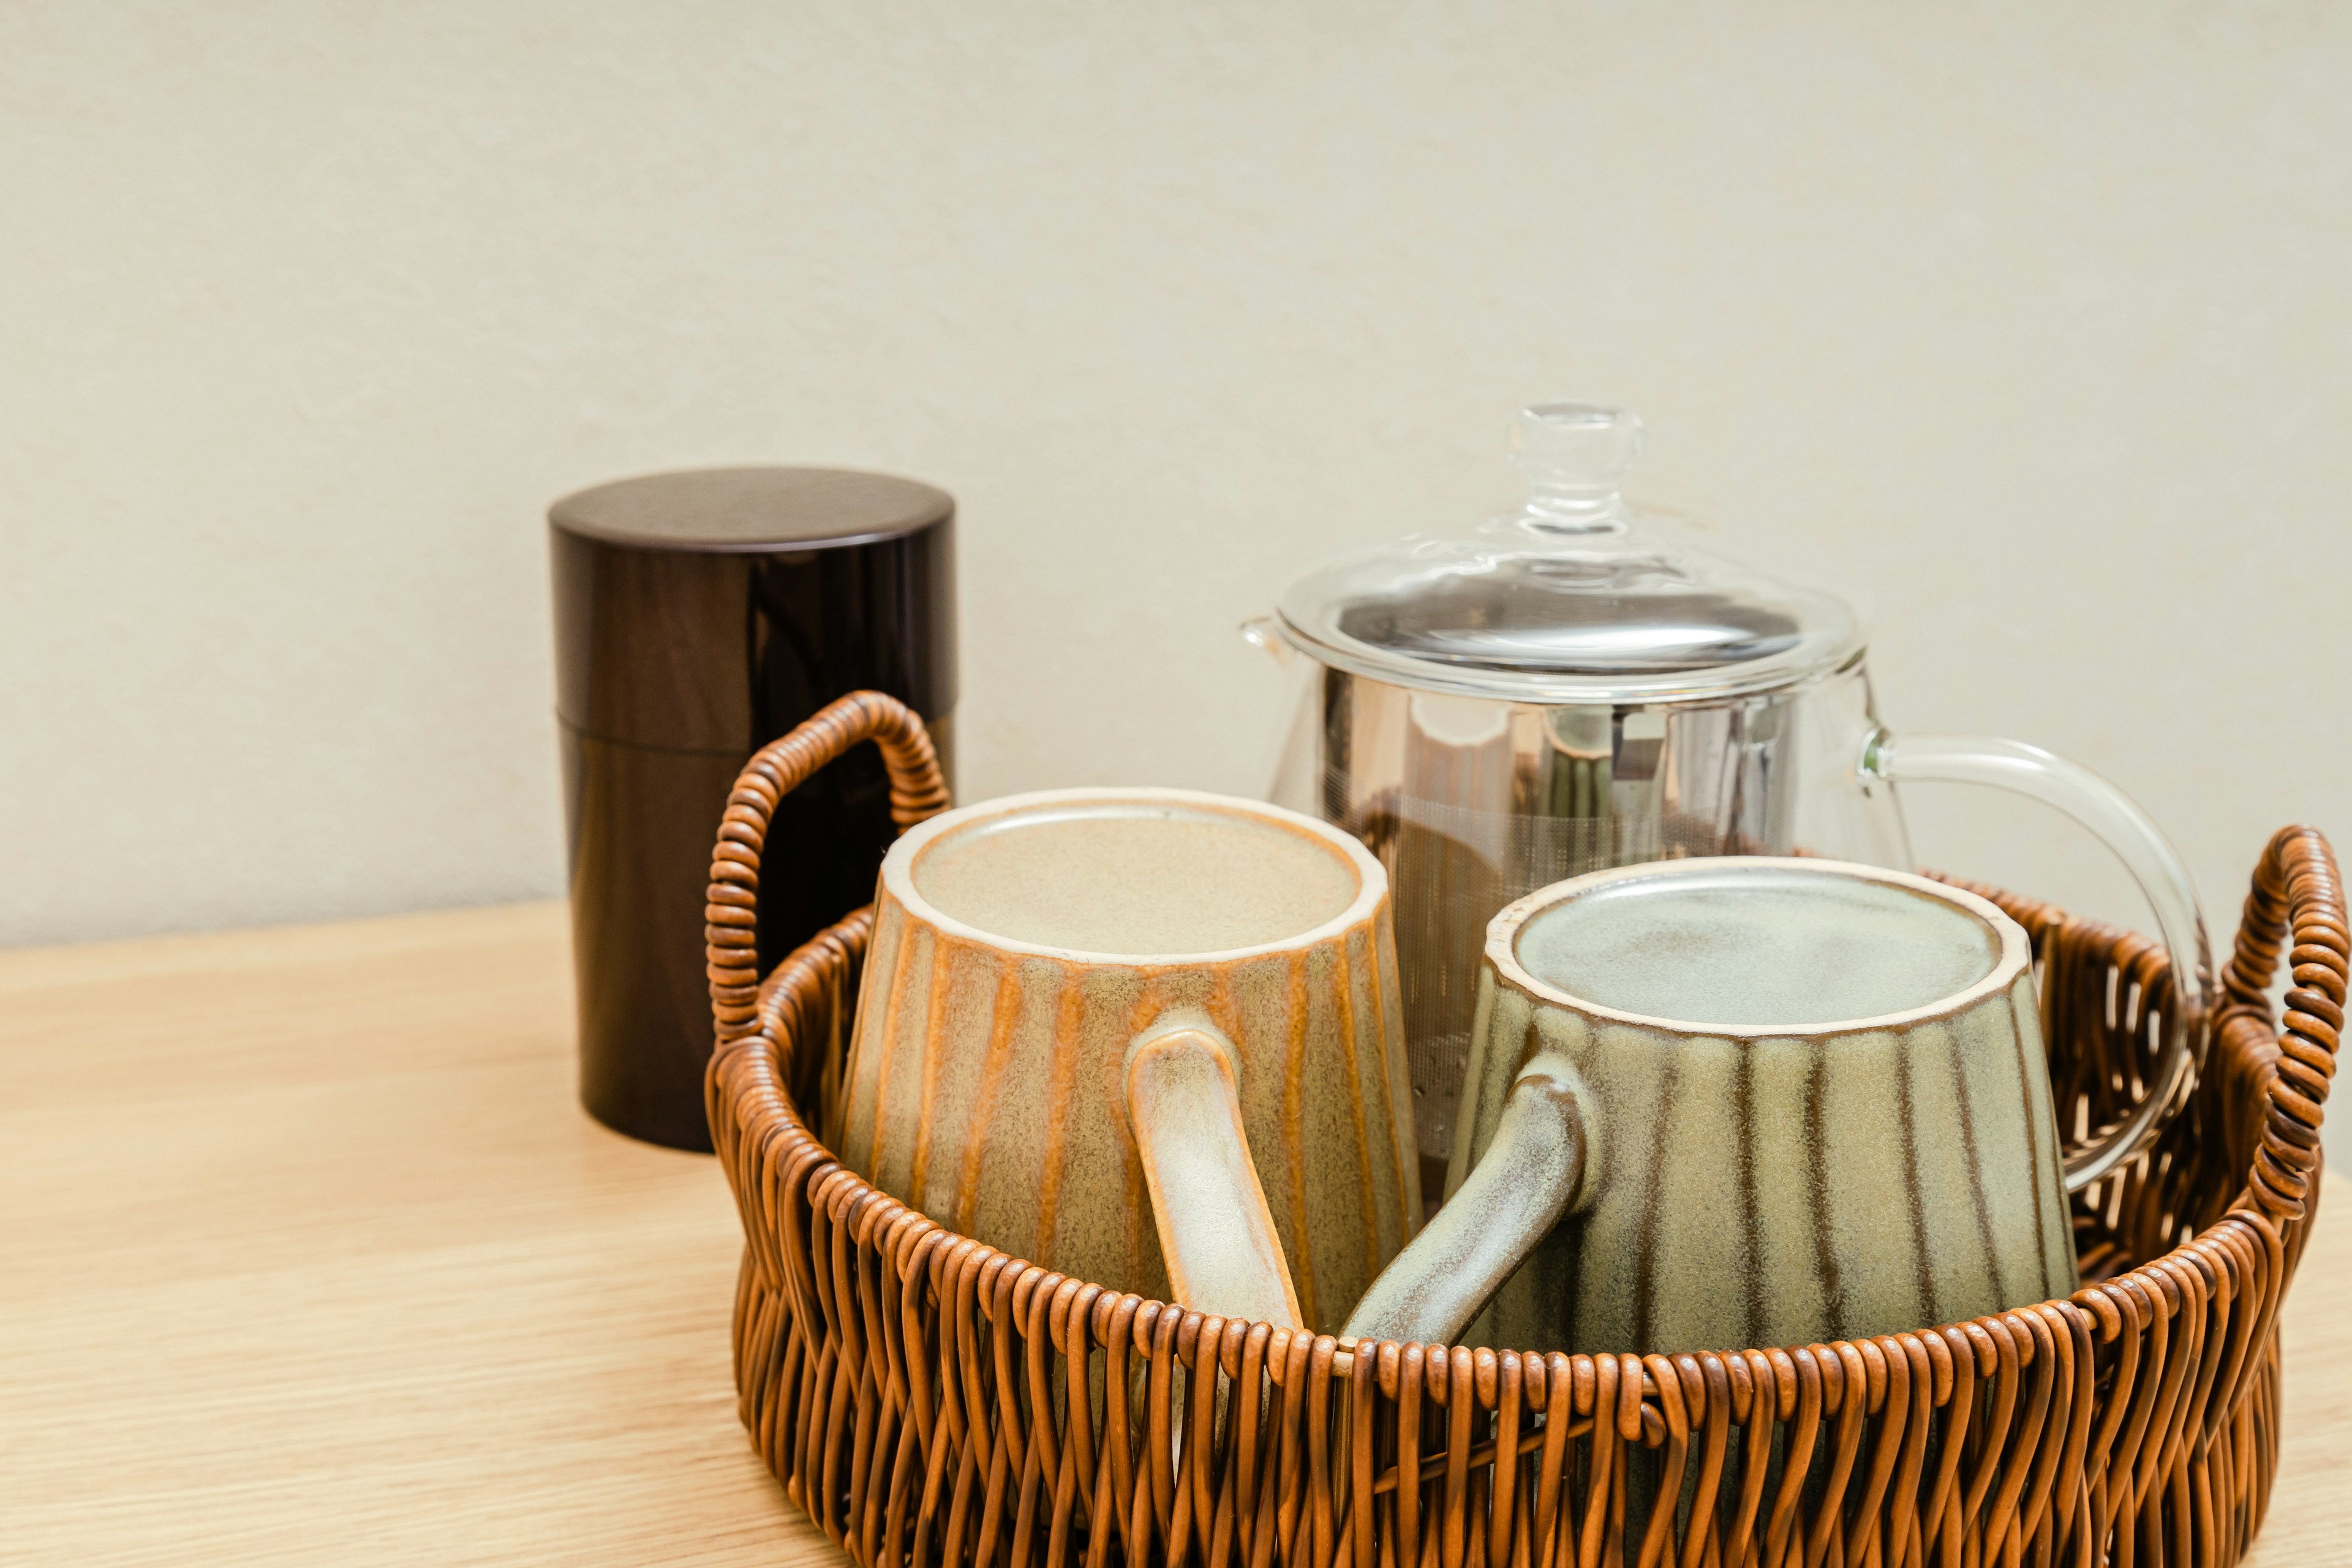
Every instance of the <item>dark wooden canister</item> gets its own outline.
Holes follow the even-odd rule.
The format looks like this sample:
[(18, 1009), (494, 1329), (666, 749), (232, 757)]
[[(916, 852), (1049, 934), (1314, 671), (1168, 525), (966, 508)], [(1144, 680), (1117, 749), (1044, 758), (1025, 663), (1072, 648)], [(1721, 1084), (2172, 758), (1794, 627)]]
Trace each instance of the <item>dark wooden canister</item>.
[[(662, 473), (604, 485), (561, 499), (551, 510), (560, 739), (565, 784), (583, 1104), (606, 1125), (656, 1144), (709, 1151), (702, 1078), (713, 1046), (704, 960), (703, 907), (710, 846), (736, 774), (753, 752), (850, 690), (880, 689), (919, 712), (946, 758), (956, 693), (953, 500), (944, 491), (904, 479), (835, 469), (749, 468)], [(779, 805), (758, 913), (758, 951), (771, 965), (872, 894), (880, 860), (896, 831), (883, 762), (867, 747)]]

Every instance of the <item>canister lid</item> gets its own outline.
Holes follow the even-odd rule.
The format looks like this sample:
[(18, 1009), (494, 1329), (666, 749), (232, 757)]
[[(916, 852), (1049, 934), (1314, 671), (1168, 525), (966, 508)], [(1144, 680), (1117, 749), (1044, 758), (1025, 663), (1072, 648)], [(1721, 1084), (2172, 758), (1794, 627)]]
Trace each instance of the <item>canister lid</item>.
[(1636, 513), (1620, 491), (1643, 444), (1640, 420), (1627, 410), (1575, 403), (1545, 403), (1523, 410), (1512, 432), (1511, 453), (1529, 481), (1529, 498), (1520, 510), (1459, 534), (1418, 534), (1335, 559), (1292, 584), (1278, 605), (1285, 633), (1316, 658), (1350, 672), (1420, 689), (1535, 703), (1641, 702), (1729, 698), (1784, 686), (1846, 663), (1863, 646), (1855, 614), (1835, 596), (1788, 584), (1728, 558), (1678, 526)]
[(900, 477), (853, 470), (780, 467), (748, 467), (663, 472), (607, 483), (562, 498), (551, 507), (550, 521), (554, 528), (611, 543), (655, 550), (766, 552), (783, 548), (838, 547), (899, 537), (942, 521), (953, 514), (954, 502), (946, 491)]
[(557, 500), (550, 510), (555, 596), (559, 715), (580, 731), (604, 740), (673, 750), (748, 753), (844, 691), (871, 687), (901, 698), (929, 720), (942, 717), (956, 700), (952, 500), (945, 491), (908, 479), (849, 470), (772, 467), (664, 472), (597, 486)]

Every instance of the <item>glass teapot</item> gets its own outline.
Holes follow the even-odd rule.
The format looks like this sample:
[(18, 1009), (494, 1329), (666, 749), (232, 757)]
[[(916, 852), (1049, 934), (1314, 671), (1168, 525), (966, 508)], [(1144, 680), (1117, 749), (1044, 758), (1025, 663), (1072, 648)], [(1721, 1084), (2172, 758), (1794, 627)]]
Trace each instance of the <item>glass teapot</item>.
[(1846, 604), (1737, 563), (1673, 525), (1636, 515), (1619, 491), (1642, 447), (1641, 422), (1627, 410), (1551, 402), (1521, 412), (1510, 445), (1531, 489), (1524, 507), (1458, 536), (1417, 535), (1337, 558), (1297, 581), (1244, 634), (1293, 668), (1301, 687), (1271, 792), (1277, 801), (1347, 827), (1389, 868), (1424, 1193), (1441, 1191), (1468, 1045), (1486, 922), (1504, 906), (1538, 887), (1605, 867), (1689, 856), (1807, 852), (1907, 870), (1914, 865), (1895, 784), (1912, 779), (1995, 784), (2057, 806), (2093, 830), (2118, 854), (2153, 907), (2174, 977), (2156, 1077), (2130, 1113), (2077, 1143), (2067, 1164), (2070, 1191), (2096, 1181), (2146, 1145), (2202, 1049), (2208, 973), (2202, 917), (2186, 868), (2147, 816), (2103, 778), (2037, 747), (1998, 739), (1893, 735), (1879, 722), (1864, 663), (1864, 633)]

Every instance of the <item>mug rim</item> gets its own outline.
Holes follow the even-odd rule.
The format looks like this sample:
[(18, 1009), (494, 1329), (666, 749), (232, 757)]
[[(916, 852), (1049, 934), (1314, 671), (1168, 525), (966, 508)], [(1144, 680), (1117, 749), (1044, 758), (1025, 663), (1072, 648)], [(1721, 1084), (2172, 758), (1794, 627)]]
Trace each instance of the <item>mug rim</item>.
[[(1499, 980), (1544, 1005), (1563, 1007), (1605, 1022), (1696, 1037), (1740, 1040), (1781, 1037), (1815, 1037), (1898, 1030), (1960, 1014), (1989, 997), (2006, 993), (2032, 964), (2031, 939), (2021, 925), (1982, 895), (1912, 873), (1817, 857), (1723, 856), (1646, 862), (1591, 872), (1538, 889), (1507, 906), (1489, 921), (1483, 958)], [(1791, 869), (1880, 883), (1933, 898), (1978, 919), (1999, 938), (2000, 951), (1988, 973), (1964, 988), (1913, 1008), (1881, 1015), (1804, 1024), (1721, 1025), (1671, 1018), (1610, 1007), (1534, 976), (1516, 956), (1516, 937), (1538, 913), (1602, 885), (1629, 880), (1674, 878), (1728, 868)]]
[[(1359, 839), (1336, 826), (1266, 802), (1202, 791), (1162, 786), (1072, 786), (1003, 795), (940, 812), (904, 832), (886, 853), (879, 876), (883, 889), (910, 915), (947, 935), (1003, 952), (1092, 965), (1146, 969), (1186, 967), (1298, 951), (1327, 942), (1372, 920), (1389, 897), (1385, 868)], [(931, 904), (915, 886), (914, 865), (930, 844), (973, 823), (1046, 806), (1092, 804), (1174, 805), (1244, 818), (1306, 836), (1339, 853), (1358, 875), (1357, 891), (1339, 913), (1317, 925), (1276, 940), (1238, 948), (1153, 953), (1113, 952), (1049, 945), (1006, 936), (971, 925)]]

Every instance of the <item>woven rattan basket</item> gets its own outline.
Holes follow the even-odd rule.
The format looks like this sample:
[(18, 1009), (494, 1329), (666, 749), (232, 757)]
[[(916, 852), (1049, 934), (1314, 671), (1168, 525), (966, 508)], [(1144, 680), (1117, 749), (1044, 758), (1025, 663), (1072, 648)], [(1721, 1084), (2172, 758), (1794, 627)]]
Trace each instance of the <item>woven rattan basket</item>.
[[(740, 1413), (756, 1447), (797, 1505), (864, 1565), (1197, 1563), (1221, 1568), (1542, 1568), (2042, 1563), (2232, 1563), (2261, 1526), (2279, 1444), (2278, 1308), (2310, 1226), (2322, 1113), (2342, 1019), (2348, 937), (2335, 858), (2315, 829), (2279, 832), (2255, 870), (2202, 1070), (2160, 1142), (2074, 1205), (2084, 1288), (2070, 1299), (1933, 1330), (1852, 1342), (1666, 1357), (1549, 1354), (1339, 1342), (1180, 1310), (1041, 1270), (941, 1227), (845, 1170), (814, 1136), (834, 1096), (870, 911), (851, 914), (758, 981), (752, 938), (762, 832), (779, 797), (853, 743), (882, 745), (902, 826), (943, 807), (947, 797), (919, 722), (892, 700), (862, 693), (837, 703), (747, 765), (726, 810), (709, 893), (710, 980), (719, 1041), (708, 1079), (710, 1123), (747, 1234), (733, 1322)], [(2097, 1127), (2121, 1114), (2149, 1069), (2167, 964), (2157, 945), (2023, 898), (1990, 893), (2032, 935), (2062, 1124)], [(2292, 984), (2282, 1030), (2266, 998), (2284, 951)]]

